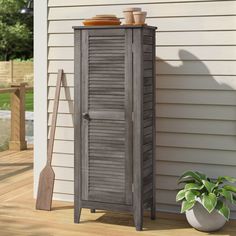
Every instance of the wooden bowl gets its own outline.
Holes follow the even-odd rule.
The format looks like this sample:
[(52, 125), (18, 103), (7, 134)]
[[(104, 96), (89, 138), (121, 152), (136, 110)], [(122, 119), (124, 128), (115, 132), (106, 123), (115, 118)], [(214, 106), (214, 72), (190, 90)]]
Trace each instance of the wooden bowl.
[(97, 20), (90, 19), (83, 21), (83, 24), (86, 26), (96, 26), (111, 25), (119, 25), (122, 23), (118, 20)]

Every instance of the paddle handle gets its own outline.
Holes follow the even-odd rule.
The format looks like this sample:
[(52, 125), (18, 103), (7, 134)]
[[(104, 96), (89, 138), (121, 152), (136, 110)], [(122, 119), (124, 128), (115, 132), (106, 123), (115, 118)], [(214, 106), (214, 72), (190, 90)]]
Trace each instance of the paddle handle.
[(52, 159), (53, 150), (54, 144), (55, 135), (56, 127), (57, 117), (59, 104), (60, 94), (62, 80), (63, 74), (63, 70), (61, 69), (59, 70), (58, 71), (57, 80), (55, 96), (54, 101), (52, 117), (51, 127), (50, 134), (49, 142), (48, 146), (47, 157), (47, 165), (51, 165)]

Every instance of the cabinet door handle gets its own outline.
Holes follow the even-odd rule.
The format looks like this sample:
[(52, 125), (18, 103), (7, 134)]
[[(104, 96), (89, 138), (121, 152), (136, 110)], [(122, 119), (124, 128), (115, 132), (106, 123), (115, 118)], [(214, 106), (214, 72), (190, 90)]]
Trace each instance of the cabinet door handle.
[(90, 117), (88, 113), (86, 112), (82, 114), (83, 119), (85, 119), (89, 121), (90, 119)]

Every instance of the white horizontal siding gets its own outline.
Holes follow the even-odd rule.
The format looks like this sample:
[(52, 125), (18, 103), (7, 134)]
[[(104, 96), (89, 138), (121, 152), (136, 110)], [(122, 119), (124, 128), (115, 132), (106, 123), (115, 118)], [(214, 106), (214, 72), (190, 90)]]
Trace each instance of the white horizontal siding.
[[(73, 142), (74, 138), (74, 131), (73, 127), (57, 127), (57, 129), (55, 133), (55, 139), (60, 140), (72, 140)], [(50, 126), (49, 128), (49, 133), (50, 131)], [(49, 139), (49, 134), (48, 137)]]
[[(236, 43), (232, 43), (236, 41), (236, 31), (227, 31), (223, 32), (219, 31), (198, 32), (194, 31), (186, 32), (184, 34), (185, 37), (183, 38), (183, 32), (161, 32), (157, 31), (156, 34), (158, 40), (155, 44), (159, 47), (168, 46), (196, 46), (194, 45), (201, 46), (212, 46), (216, 45), (227, 46), (227, 45), (232, 46), (232, 45), (236, 46)], [(72, 47), (74, 42), (73, 33), (67, 34), (49, 34), (49, 46), (63, 46)]]
[[(206, 16), (227, 15), (231, 15), (235, 14), (234, 1), (220, 1), (208, 2), (209, 1), (202, 2), (197, 2), (181, 2), (166, 4), (167, 3), (158, 4), (154, 3), (146, 4), (137, 4), (144, 10), (148, 10), (148, 17), (155, 17), (178, 16)], [(67, 7), (49, 7), (48, 19), (51, 20), (74, 19), (82, 19), (86, 18), (93, 17), (95, 12), (98, 14), (115, 14), (119, 17), (122, 17), (122, 13), (121, 9), (127, 6), (107, 5), (100, 5), (95, 6), (87, 6), (79, 7), (81, 6)]]
[[(81, 1), (75, 0), (49, 0), (48, 5), (48, 6), (53, 7), (57, 7), (61, 6), (65, 7), (78, 6), (90, 6), (109, 5), (115, 5), (117, 4), (122, 5), (120, 4), (129, 5), (145, 4), (156, 3), (167, 3), (179, 2), (180, 0), (151, 0), (147, 1), (143, 0), (128, 0), (130, 1), (124, 0), (117, 0), (113, 1), (107, 0), (98, 0), (94, 1), (88, 0), (79, 0)], [(182, 3), (183, 2), (193, 2), (197, 0), (181, 0)], [(213, 1), (211, 0), (201, 0), (204, 1)]]
[[(235, 91), (224, 91), (220, 90), (218, 91), (196, 90), (185, 90), (161, 89), (157, 89), (156, 94), (157, 92), (156, 102), (170, 104), (176, 103), (177, 104), (191, 104), (214, 105), (236, 105), (236, 95)], [(69, 101), (74, 99), (74, 91), (72, 87), (63, 87), (61, 90), (60, 99)], [(55, 91), (55, 87), (49, 87), (48, 98), (49, 100), (53, 100), (54, 98)]]
[[(176, 176), (180, 176), (186, 169), (191, 170), (196, 170), (207, 173), (209, 177), (213, 177), (213, 179), (216, 175), (216, 171), (217, 165), (209, 164), (193, 163), (175, 162), (163, 161), (159, 161), (156, 170), (158, 174), (159, 172), (159, 175)], [(235, 175), (235, 166), (230, 165), (228, 166), (222, 166), (222, 170), (217, 170), (219, 171), (223, 174), (221, 175)], [(169, 190), (174, 190), (170, 188), (169, 188)]]
[[(188, 119), (179, 119), (161, 118), (157, 118), (157, 126), (156, 128), (157, 132), (168, 133), (194, 134), (217, 135), (222, 135), (222, 140), (226, 134), (230, 137), (235, 135), (236, 126), (236, 122), (234, 121), (211, 120), (210, 121), (193, 119), (192, 120)], [(62, 125), (58, 123), (57, 128), (55, 135), (55, 138), (59, 140), (74, 140), (74, 130), (70, 123), (66, 122)]]
[(54, 192), (59, 193), (64, 193), (62, 192), (73, 195), (74, 193), (74, 182), (72, 181), (56, 180), (54, 188)]
[[(166, 147), (182, 147), (191, 148), (198, 149), (196, 148), (202, 149), (225, 150), (236, 151), (235, 138), (234, 136), (224, 135), (213, 135), (197, 134), (181, 133), (159, 132), (158, 131), (158, 135), (156, 143), (157, 146)], [(73, 154), (74, 150), (73, 141), (73, 139), (65, 140), (60, 140), (62, 139), (58, 140), (55, 140), (54, 149), (55, 152), (61, 153)]]
[(236, 105), (236, 95), (235, 91), (226, 91), (218, 90), (220, 91), (194, 90), (176, 90), (170, 89), (172, 90), (164, 89), (158, 89), (157, 91), (156, 102), (170, 104), (191, 104), (212, 105)]
[[(199, 46), (176, 46), (172, 47), (168, 46), (157, 46), (156, 51), (156, 56), (164, 60), (179, 60), (181, 56), (181, 60), (188, 60), (193, 61), (193, 53), (198, 60), (210, 60), (214, 61), (217, 57), (217, 60), (234, 60), (236, 57), (236, 46), (212, 46), (205, 51), (205, 47)], [(55, 46), (56, 42), (50, 42), (53, 46), (49, 48), (49, 52), (48, 59), (51, 60), (74, 60), (74, 50), (73, 46), (63, 45), (59, 45)], [(181, 53), (180, 50), (188, 51), (188, 53)], [(62, 41), (64, 45), (68, 41)]]
[[(58, 193), (54, 191), (53, 195), (53, 199), (56, 200), (72, 202), (74, 201), (74, 195), (72, 194), (67, 194), (59, 192), (60, 193)], [(57, 184), (56, 180), (55, 183), (56, 184)]]
[[(163, 104), (159, 103), (161, 104), (156, 105), (157, 117), (175, 118), (198, 119), (205, 119), (230, 120), (236, 120), (236, 111), (235, 106), (214, 105), (202, 105), (180, 104)], [(72, 117), (73, 111), (73, 102), (71, 101), (61, 101), (60, 100), (58, 113), (61, 114), (71, 115)], [(49, 114), (52, 113), (53, 107), (53, 102), (51, 99), (49, 102), (49, 106), (48, 110)]]
[[(179, 60), (175, 61), (166, 61), (160, 60), (156, 62), (157, 71), (155, 72), (159, 75), (173, 74), (192, 75), (234, 75), (236, 74), (236, 70), (235, 61), (200, 61), (195, 59), (197, 58), (193, 58), (193, 61), (183, 61)], [(57, 73), (58, 69), (63, 68), (66, 73), (74, 73), (74, 65), (73, 61), (61, 61), (50, 60), (49, 63), (48, 68), (48, 72), (51, 73)], [(184, 50), (182, 53), (186, 53)]]
[[(212, 91), (210, 90), (216, 91), (214, 90), (222, 91), (220, 90), (234, 91), (236, 88), (236, 84), (235, 75), (230, 76), (222, 75), (218, 76), (214, 75), (159, 75), (156, 82), (157, 82), (156, 85), (158, 89), (169, 89), (169, 90), (173, 89), (177, 90), (179, 89), (184, 90), (182, 89), (191, 90), (205, 90)], [(66, 84), (66, 87), (73, 87), (74, 85), (74, 75), (72, 74), (67, 74), (69, 73), (65, 74), (63, 82)], [(50, 73), (48, 76), (48, 86), (50, 87), (54, 87), (56, 86), (56, 82), (57, 74), (55, 73)]]
[[(57, 180), (72, 181), (74, 180), (74, 168), (68, 167), (63, 167), (53, 166), (53, 169), (55, 173), (55, 179)], [(63, 192), (66, 193), (66, 191)]]
[[(194, 119), (162, 118), (158, 117), (157, 120), (157, 124), (156, 131), (163, 132), (181, 133), (198, 134), (223, 135), (235, 136), (236, 125), (236, 121), (216, 120)], [(61, 140), (67, 139), (68, 140), (74, 140), (74, 135), (73, 122), (70, 118), (70, 113), (68, 116), (60, 114), (61, 115), (58, 120), (57, 125), (56, 135), (56, 139)], [(50, 113), (49, 122), (49, 126), (50, 128), (51, 115)], [(69, 118), (65, 120), (64, 118)]]
[[(71, 114), (66, 114), (62, 113), (62, 114), (59, 113), (57, 117), (57, 127), (73, 127), (73, 123), (74, 123), (73, 119), (73, 115)], [(52, 120), (52, 115), (53, 114), (49, 113), (48, 118), (48, 125), (50, 125)]]
[(236, 125), (236, 121), (215, 120), (193, 119), (186, 119), (164, 118), (158, 118), (157, 121), (157, 125), (156, 127), (157, 131), (161, 132), (165, 132), (186, 133), (205, 134), (224, 135), (230, 135), (235, 136)]
[(156, 142), (157, 146), (172, 147), (179, 147), (196, 148), (205, 149), (224, 150), (229, 150), (236, 151), (235, 138), (234, 136), (222, 135), (208, 135), (198, 134), (180, 133), (158, 132), (158, 136)]
[(157, 83), (157, 87), (160, 89), (188, 89), (193, 90), (195, 89), (212, 91), (216, 90), (220, 91), (221, 90), (233, 90), (233, 92), (236, 88), (236, 84), (235, 75), (229, 76), (223, 75), (219, 76), (207, 75), (203, 76), (195, 75), (161, 75), (163, 76), (158, 76)]
[[(225, 15), (223, 16), (200, 16), (202, 17), (194, 16), (189, 16), (186, 21), (186, 17), (173, 17), (157, 18), (159, 17), (153, 18), (147, 18), (147, 23), (151, 25), (158, 25), (158, 32), (173, 32), (180, 31), (184, 32), (193, 31), (203, 31), (236, 30), (236, 15)], [(63, 20), (50, 20), (48, 30), (49, 33), (73, 33), (72, 27), (76, 25), (81, 25), (83, 20), (70, 20), (67, 19)], [(60, 23), (63, 21), (63, 24)]]
[[(234, 166), (235, 164), (235, 151), (223, 150), (193, 148), (179, 147), (165, 147), (159, 146), (157, 149), (157, 160), (164, 161), (175, 162), (196, 163), (203, 164), (222, 165), (220, 166), (230, 165)], [(218, 166), (215, 167), (218, 168)]]
[(157, 117), (177, 118), (192, 119), (201, 119), (210, 120), (214, 119), (221, 120), (232, 120), (236, 121), (236, 111), (235, 106), (213, 105), (202, 105), (180, 104), (161, 104), (161, 103), (156, 106), (157, 113)]
[[(73, 121), (74, 51), (74, 43), (72, 26), (81, 25), (83, 19), (101, 13), (112, 13), (123, 19), (122, 9), (128, 6), (139, 6), (148, 12), (147, 23), (158, 27), (156, 45), (157, 65), (157, 96), (156, 100), (157, 120), (157, 171), (156, 175), (157, 185), (157, 209), (164, 211), (179, 211), (179, 204), (175, 203), (176, 182), (179, 175), (187, 169), (203, 171), (213, 177), (217, 175), (230, 175), (235, 176), (236, 161), (235, 157), (236, 153), (236, 43), (236, 1), (158, 0), (98, 0), (94, 1), (88, 0), (48, 0), (49, 9), (48, 20), (48, 123), (49, 131), (52, 114), (52, 109), (58, 68), (63, 68), (65, 72), (65, 86), (62, 90), (58, 117), (53, 159), (53, 165), (56, 175), (56, 180), (54, 192), (54, 199), (61, 199), (73, 202), (73, 167), (74, 149), (73, 142), (74, 138)], [(236, 217), (235, 208), (231, 217)]]
[(70, 167), (74, 167), (74, 155), (70, 154), (54, 153), (53, 154), (52, 165), (54, 166), (63, 167), (65, 166)]
[[(55, 140), (54, 145), (54, 151), (55, 153), (68, 154), (74, 154), (74, 145), (73, 141), (69, 140), (65, 140), (65, 139), (63, 140)], [(67, 165), (64, 167), (68, 167)], [(55, 164), (56, 166), (56, 163)]]

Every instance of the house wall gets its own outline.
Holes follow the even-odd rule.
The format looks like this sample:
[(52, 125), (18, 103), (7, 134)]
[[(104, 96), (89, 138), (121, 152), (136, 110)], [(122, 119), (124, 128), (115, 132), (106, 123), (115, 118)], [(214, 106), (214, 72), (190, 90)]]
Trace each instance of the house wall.
[[(74, 54), (72, 26), (81, 25), (84, 18), (88, 18), (100, 13), (116, 14), (118, 17), (122, 17), (122, 9), (131, 6), (137, 6), (148, 12), (147, 24), (158, 26), (156, 51), (157, 57), (156, 65), (157, 69), (157, 95), (156, 99), (157, 121), (157, 141), (156, 172), (157, 190), (156, 199), (157, 209), (163, 211), (179, 211), (179, 204), (175, 203), (176, 185), (176, 180), (183, 171), (191, 169), (206, 172), (212, 177), (218, 175), (230, 175), (235, 176), (236, 156), (236, 71), (235, 61), (236, 57), (236, 1), (186, 0), (116, 0), (112, 1), (106, 0), (48, 0), (48, 124), (50, 124), (56, 80), (56, 73), (59, 68), (63, 68), (66, 74), (66, 88), (62, 90), (54, 150), (53, 163), (56, 176), (56, 181), (54, 191), (54, 199), (73, 201), (73, 160), (74, 156), (73, 139), (73, 65)], [(231, 215), (236, 218), (236, 210)]]

